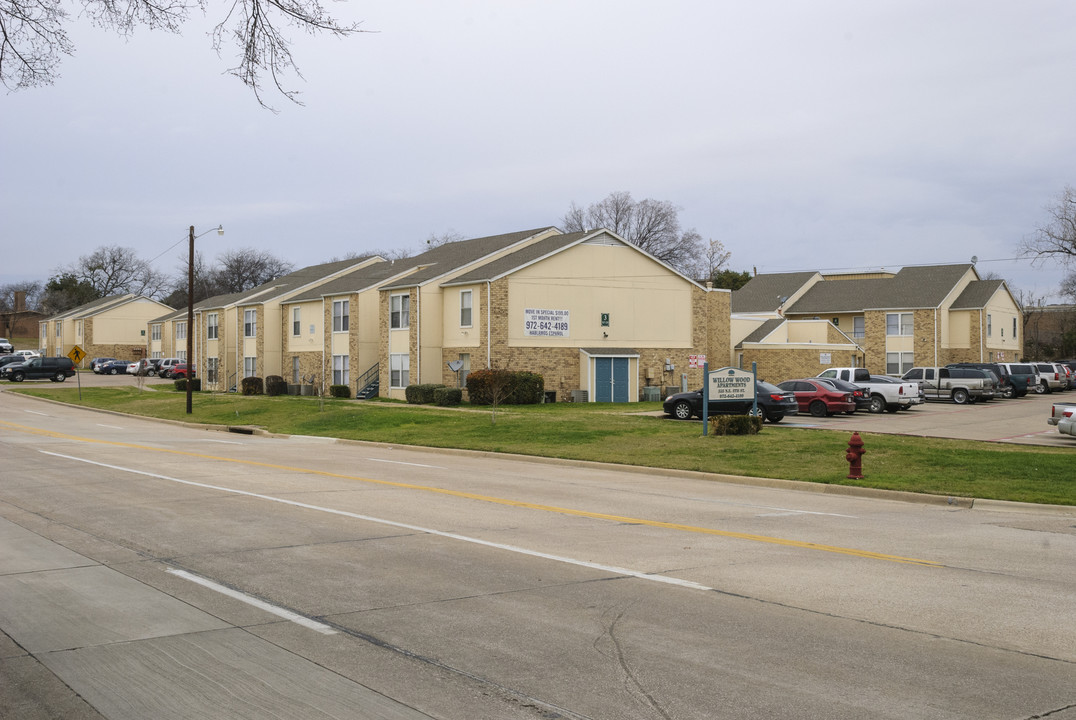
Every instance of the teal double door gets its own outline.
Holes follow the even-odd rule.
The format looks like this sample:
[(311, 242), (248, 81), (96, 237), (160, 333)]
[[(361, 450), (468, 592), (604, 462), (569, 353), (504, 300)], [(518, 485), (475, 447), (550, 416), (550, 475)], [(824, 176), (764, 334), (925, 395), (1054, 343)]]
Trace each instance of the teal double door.
[(629, 377), (630, 363), (628, 358), (604, 357), (597, 357), (595, 361), (595, 401), (600, 402), (629, 402), (630, 381)]

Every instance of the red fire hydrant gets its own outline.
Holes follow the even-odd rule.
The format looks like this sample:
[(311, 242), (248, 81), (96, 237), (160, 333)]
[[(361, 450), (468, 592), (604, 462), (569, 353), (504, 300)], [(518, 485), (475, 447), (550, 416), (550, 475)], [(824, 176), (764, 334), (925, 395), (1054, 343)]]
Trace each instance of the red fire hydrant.
[(846, 459), (849, 463), (849, 473), (847, 477), (850, 479), (864, 479), (862, 472), (862, 455), (865, 454), (864, 443), (858, 432), (854, 432), (848, 443), (848, 449), (846, 453)]

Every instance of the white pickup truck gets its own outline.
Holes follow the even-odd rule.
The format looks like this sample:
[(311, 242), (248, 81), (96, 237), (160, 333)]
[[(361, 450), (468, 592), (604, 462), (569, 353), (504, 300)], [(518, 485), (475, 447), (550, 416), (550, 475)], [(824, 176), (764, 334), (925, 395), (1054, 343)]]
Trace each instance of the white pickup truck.
[(1065, 401), (1054, 403), (1051, 408), (1051, 415), (1047, 419), (1049, 425), (1056, 426), (1060, 433), (1076, 436), (1076, 402)]
[(871, 413), (895, 412), (901, 409), (907, 409), (922, 402), (919, 384), (914, 382), (906, 382), (886, 376), (873, 376), (864, 368), (828, 368), (816, 377), (841, 379), (867, 389), (870, 395), (871, 401), (869, 409)]

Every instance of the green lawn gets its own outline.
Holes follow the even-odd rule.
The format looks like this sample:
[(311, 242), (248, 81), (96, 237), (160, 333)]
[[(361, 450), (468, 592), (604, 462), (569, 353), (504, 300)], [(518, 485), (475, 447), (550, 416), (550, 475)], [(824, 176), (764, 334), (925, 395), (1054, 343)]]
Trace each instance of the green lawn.
[(273, 433), (326, 436), (389, 443), (478, 450), (750, 476), (920, 492), (948, 496), (997, 499), (1076, 506), (1076, 453), (1066, 448), (1028, 447), (1004, 444), (865, 433), (864, 480), (848, 480), (845, 456), (848, 432), (766, 426), (760, 435), (748, 437), (701, 437), (701, 425), (639, 414), (660, 409), (660, 403), (616, 404), (556, 404), (499, 407), (494, 417), (489, 408), (462, 407), (453, 409), (388, 402), (365, 402), (286, 396), (276, 397), (194, 393), (193, 415), (185, 415), (185, 397), (166, 382), (150, 379), (143, 388), (85, 388), (80, 392), (70, 384), (25, 386), (16, 391), (85, 406), (161, 418), (211, 424), (260, 426)]

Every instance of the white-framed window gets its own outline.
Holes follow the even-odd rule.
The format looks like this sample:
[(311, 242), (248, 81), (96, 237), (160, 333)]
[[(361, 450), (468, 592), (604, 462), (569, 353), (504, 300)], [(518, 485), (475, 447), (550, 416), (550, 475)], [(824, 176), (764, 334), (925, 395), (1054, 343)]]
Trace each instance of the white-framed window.
[(160, 341), (162, 338), (162, 324), (153, 324), (151, 327), (151, 339), (154, 341)]
[(1012, 321), (1012, 336), (1014, 340), (1017, 338), (1017, 318), (1014, 317)]
[(861, 339), (865, 337), (865, 316), (857, 316), (853, 318), (852, 337)]
[(886, 332), (887, 336), (911, 336), (913, 333), (913, 313), (886, 313)]
[(254, 377), (256, 373), (256, 357), (250, 356), (245, 356), (243, 359), (243, 377)]
[(349, 370), (349, 355), (334, 355), (332, 359), (333, 365), (333, 379), (332, 381), (334, 385), (350, 385)]
[(333, 302), (332, 307), (332, 316), (333, 332), (345, 332), (349, 330), (349, 300), (338, 300)]
[(887, 352), (886, 357), (886, 374), (889, 375), (901, 376), (914, 366), (914, 354), (911, 352)]
[(186, 339), (186, 331), (187, 325), (185, 321), (181, 322), (175, 322), (175, 339), (178, 341)]
[(298, 337), (301, 335), (301, 308), (297, 306), (292, 309), (292, 337)]
[(992, 315), (988, 313), (986, 317), (986, 321), (987, 337), (992, 337)]
[(176, 351), (176, 356), (182, 364), (187, 362), (186, 353), (186, 349), (181, 349)]
[(206, 317), (207, 339), (212, 340), (219, 339), (219, 317), (218, 313), (208, 313)]
[(406, 388), (409, 384), (409, 354), (405, 353), (399, 354), (390, 354), (390, 388)]
[(469, 375), (471, 368), (471, 357), (470, 353), (459, 353), (459, 359), (463, 364), (458, 374), (458, 386), (463, 389), (467, 384), (467, 376)]
[(62, 325), (63, 321), (59, 320), (56, 323), (56, 338), (62, 337)]
[(215, 357), (208, 357), (207, 362), (206, 382), (209, 384), (215, 384), (218, 382), (219, 362), (219, 358)]
[(257, 311), (254, 309), (244, 310), (244, 337), (252, 338), (257, 336)]
[(409, 328), (409, 304), (410, 298), (408, 294), (390, 295), (390, 328), (395, 329)]
[(472, 327), (472, 302), (473, 294), (472, 290), (462, 290), (460, 293), (460, 327)]

